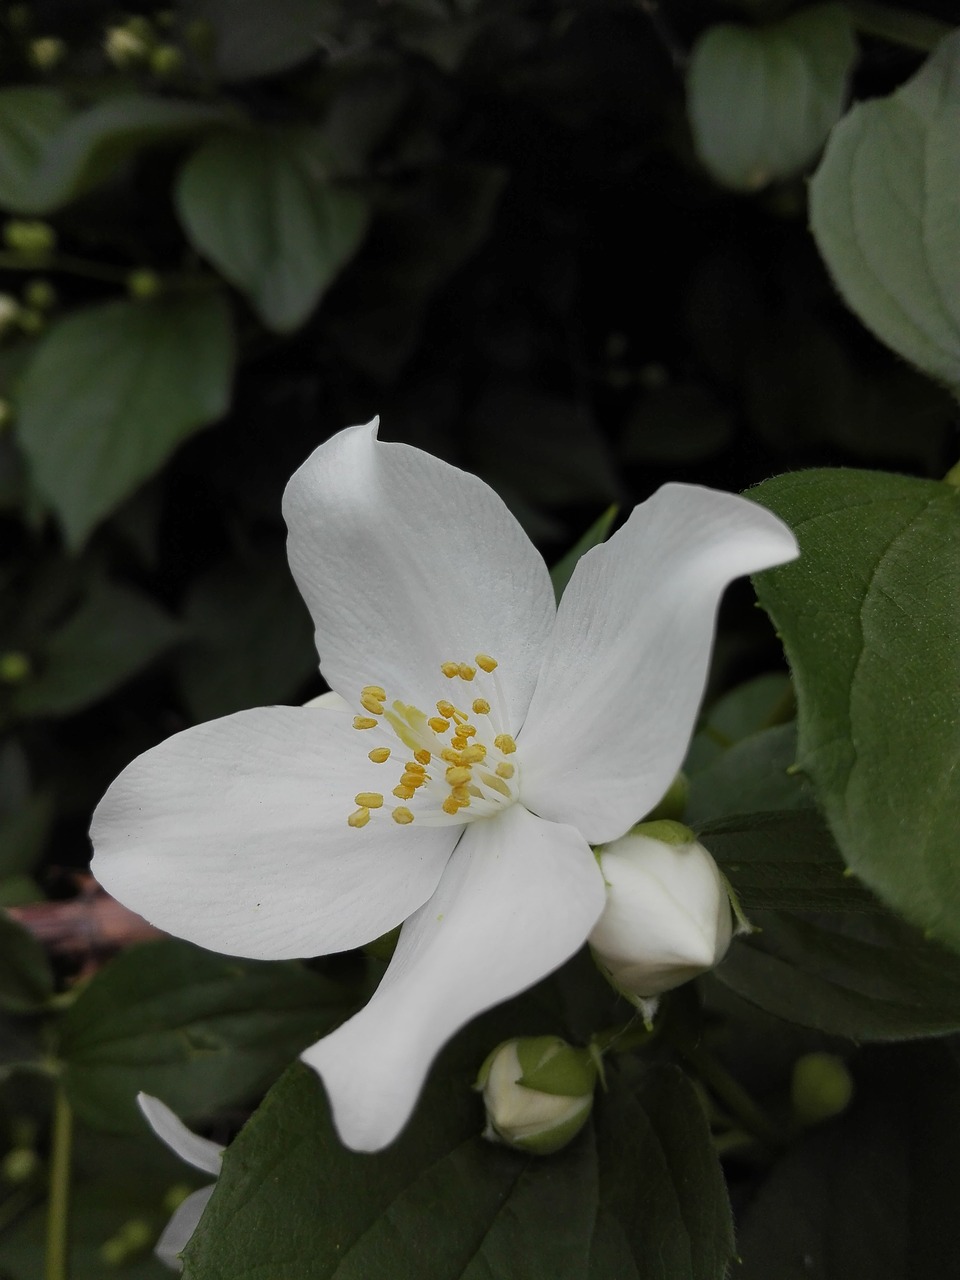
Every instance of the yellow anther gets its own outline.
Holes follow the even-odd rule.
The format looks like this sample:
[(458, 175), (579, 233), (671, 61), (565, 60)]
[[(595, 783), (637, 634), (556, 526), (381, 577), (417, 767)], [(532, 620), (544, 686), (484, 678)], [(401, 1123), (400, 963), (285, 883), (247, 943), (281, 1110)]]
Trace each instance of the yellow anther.
[(425, 779), (423, 775), (407, 772), (401, 776), (400, 783), (401, 786), (416, 789), (425, 784)]
[(431, 752), (425, 749), (419, 749), (413, 753), (416, 761), (425, 766), (431, 762)]
[(382, 700), (370, 693), (364, 692), (359, 700), (362, 707), (373, 715), (379, 716), (384, 713), (384, 708)]
[(416, 791), (413, 787), (405, 785), (401, 783), (394, 788), (392, 794), (399, 799), (406, 800), (412, 799)]
[(462, 662), (458, 667), (458, 676), (465, 681), (472, 681), (476, 674), (476, 669)]
[(493, 774), (483, 773), (481, 779), (485, 785), (507, 798), (511, 798), (511, 793), (509, 788), (503, 780)]
[(441, 700), (436, 703), (437, 710), (440, 715), (449, 719), (453, 719), (457, 713), (456, 709), (452, 703), (446, 700)]
[(475, 658), (477, 664), (484, 672), (489, 673), (496, 669), (498, 665), (497, 661), (488, 655), (484, 654), (477, 654)]
[(424, 766), (416, 761), (409, 761), (404, 766), (406, 772), (415, 775), (424, 776), (425, 772)]
[(449, 815), (456, 815), (462, 807), (458, 801), (451, 795), (444, 800), (441, 807)]
[(454, 678), (459, 674), (460, 668), (460, 664), (453, 662), (443, 662), (440, 668), (443, 674), (448, 678)]
[(427, 722), (430, 728), (437, 734), (442, 734), (448, 731), (450, 727), (450, 721), (438, 717), (432, 717)]
[(383, 797), (381, 793), (362, 792), (355, 796), (355, 803), (359, 806), (369, 809), (377, 809), (383, 806)]
[(377, 726), (377, 720), (371, 717), (358, 716), (353, 717), (353, 728), (360, 730), (369, 729)]
[(465, 723), (460, 725), (459, 725), (456, 731), (457, 735), (461, 737), (474, 737), (477, 733), (477, 728), (471, 724)]
[(466, 747), (460, 754), (460, 763), (467, 765), (481, 762), (485, 757), (487, 753), (486, 747), (482, 744), (473, 744)]
[(469, 788), (465, 785), (461, 785), (453, 788), (450, 795), (463, 807), (469, 806), (470, 801), (470, 793)]
[(386, 697), (386, 691), (381, 686), (371, 685), (367, 685), (361, 691), (361, 697), (368, 696), (372, 697), (382, 702)]
[(380, 747), (372, 750), (368, 753), (368, 757), (372, 762), (380, 764), (386, 762), (389, 758), (391, 753), (391, 749), (387, 747)]
[(452, 787), (467, 783), (472, 779), (472, 770), (467, 766), (451, 766), (446, 770), (445, 777), (446, 782)]
[(472, 710), (475, 715), (487, 715), (490, 711), (490, 704), (486, 699), (478, 698), (472, 702)]
[(452, 748), (456, 751), (460, 753), (467, 748), (469, 744), (468, 739), (457, 735), (452, 740)]
[(497, 736), (494, 741), (495, 746), (504, 754), (513, 754), (516, 750), (516, 743), (511, 735), (504, 733)]
[(366, 807), (361, 807), (349, 816), (347, 820), (350, 827), (357, 828), (363, 827), (369, 822), (370, 816), (370, 810)]
[(509, 779), (513, 777), (515, 772), (515, 766), (508, 762), (502, 762), (496, 766), (496, 773), (498, 777), (505, 779)]
[(392, 814), (393, 820), (400, 825), (406, 825), (414, 822), (414, 815), (409, 809), (403, 806), (399, 806), (393, 809)]
[(440, 752), (440, 758), (448, 764), (458, 765), (463, 763), (460, 750), (452, 748), (446, 748)]

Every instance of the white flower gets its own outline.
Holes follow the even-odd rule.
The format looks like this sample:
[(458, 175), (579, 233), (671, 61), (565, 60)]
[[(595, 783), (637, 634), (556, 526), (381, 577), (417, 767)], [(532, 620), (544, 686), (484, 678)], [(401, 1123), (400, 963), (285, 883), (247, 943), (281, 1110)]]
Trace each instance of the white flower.
[(582, 946), (605, 905), (604, 881), (589, 845), (618, 838), (659, 800), (683, 760), (705, 681), (717, 603), (729, 580), (794, 558), (796, 541), (776, 516), (743, 498), (694, 486), (668, 485), (636, 509), (609, 542), (583, 556), (557, 609), (545, 563), (499, 497), (484, 482), (407, 445), (378, 442), (375, 422), (343, 431), (316, 450), (290, 481), (284, 497), (290, 565), (314, 620), (322, 675), (339, 697), (312, 707), (272, 707), (242, 712), (177, 734), (133, 762), (113, 784), (94, 816), (95, 874), (108, 891), (159, 927), (221, 952), (264, 958), (302, 957), (354, 948), (405, 922), (389, 971), (366, 1008), (302, 1055), (324, 1079), (339, 1134), (352, 1149), (373, 1151), (392, 1141), (407, 1120), (436, 1051), (471, 1017), (537, 982)]
[[(141, 1092), (136, 1098), (141, 1111), (155, 1133), (167, 1147), (187, 1163), (215, 1178), (219, 1175), (223, 1147), (192, 1132), (182, 1122), (160, 1099)], [(155, 1247), (156, 1256), (172, 1269), (179, 1270), (181, 1266), (179, 1256), (189, 1241), (213, 1193), (214, 1184), (193, 1192), (178, 1206), (160, 1237)]]
[(649, 1014), (655, 1005), (654, 997), (686, 982), (718, 964), (729, 947), (733, 931), (732, 913), (728, 892), (714, 860), (688, 829), (670, 820), (646, 824), (597, 852), (607, 889), (606, 907), (588, 937), (596, 958), (615, 986)]

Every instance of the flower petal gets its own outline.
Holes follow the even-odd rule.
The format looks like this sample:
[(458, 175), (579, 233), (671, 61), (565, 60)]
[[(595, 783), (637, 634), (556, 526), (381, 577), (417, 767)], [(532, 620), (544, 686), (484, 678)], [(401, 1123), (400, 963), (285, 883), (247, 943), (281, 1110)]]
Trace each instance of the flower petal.
[(737, 496), (692, 485), (668, 484), (635, 509), (627, 523), (604, 545), (591, 550), (580, 561), (563, 596), (554, 633), (518, 744), (522, 803), (548, 819), (575, 825), (592, 844), (622, 836), (658, 802), (680, 768), (691, 736), (707, 676), (717, 607), (724, 589), (734, 578), (792, 560), (799, 552), (790, 530), (766, 509)]
[(502, 500), (482, 481), (411, 446), (377, 441), (376, 422), (344, 430), (317, 449), (291, 479), (282, 504), (289, 530), (288, 551), (292, 571), (313, 617), (323, 676), (353, 705), (365, 685), (385, 687), (389, 700), (399, 698), (429, 711), (437, 699), (451, 696), (438, 667), (442, 661), (472, 662), (479, 651), (496, 657), (513, 733), (519, 727), (534, 687), (543, 650), (555, 617), (553, 592), (544, 562)]
[(319, 708), (272, 707), (246, 711), (178, 733), (132, 762), (111, 786), (92, 819), (93, 874), (113, 896), (163, 929), (217, 951), (257, 958), (280, 959), (320, 954), (359, 946), (400, 923), (433, 893), (460, 828), (403, 828), (391, 821), (386, 809), (375, 811), (365, 827), (347, 827), (357, 792), (388, 789), (395, 776), (367, 759), (365, 737), (341, 711)]
[(215, 1189), (215, 1184), (199, 1189), (191, 1194), (178, 1206), (158, 1240), (154, 1251), (159, 1260), (172, 1269), (178, 1271), (182, 1270), (182, 1265), (179, 1257), (192, 1236)]
[(224, 1147), (192, 1132), (166, 1104), (154, 1096), (141, 1092), (137, 1096), (138, 1106), (154, 1133), (175, 1154), (194, 1167), (215, 1177), (219, 1175)]
[(405, 925), (389, 970), (366, 1008), (301, 1056), (321, 1075), (330, 1097), (334, 1120), (344, 1144), (356, 1150), (375, 1151), (393, 1140), (407, 1121), (434, 1056), (449, 1037), (475, 1015), (526, 988), (564, 962), (581, 945), (604, 907), (603, 880), (590, 849), (575, 829), (538, 820), (518, 803), (497, 817), (468, 825), (433, 896)]

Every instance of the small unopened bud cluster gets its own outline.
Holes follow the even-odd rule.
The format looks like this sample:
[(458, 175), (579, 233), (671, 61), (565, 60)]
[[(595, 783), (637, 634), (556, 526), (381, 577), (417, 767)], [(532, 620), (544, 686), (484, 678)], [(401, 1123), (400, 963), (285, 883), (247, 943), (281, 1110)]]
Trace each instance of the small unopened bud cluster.
[(487, 1120), (483, 1137), (532, 1154), (545, 1155), (558, 1151), (580, 1131), (591, 1112), (598, 1071), (596, 1060), (588, 1050), (575, 1048), (554, 1035), (509, 1040), (498, 1046), (488, 1057), (481, 1068), (476, 1086), (483, 1094)]

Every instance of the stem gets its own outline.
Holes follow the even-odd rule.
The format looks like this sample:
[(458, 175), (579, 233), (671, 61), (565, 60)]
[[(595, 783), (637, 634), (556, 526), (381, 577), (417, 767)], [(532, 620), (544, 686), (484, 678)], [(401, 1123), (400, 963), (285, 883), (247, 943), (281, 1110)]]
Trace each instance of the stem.
[(931, 52), (952, 29), (948, 24), (926, 15), (905, 11), (877, 0), (847, 0), (847, 7), (857, 30), (863, 34), (924, 52)]
[(671, 1037), (671, 1042), (701, 1080), (727, 1108), (743, 1128), (767, 1148), (780, 1149), (786, 1144), (786, 1136), (766, 1115), (747, 1092), (729, 1073), (715, 1057), (700, 1046), (691, 1043), (684, 1038)]
[(47, 1227), (47, 1242), (45, 1280), (68, 1280), (68, 1225), (73, 1117), (63, 1086), (58, 1084), (55, 1097)]
[(85, 277), (109, 283), (125, 284), (129, 273), (127, 269), (118, 268), (72, 256), (49, 253), (31, 255), (14, 252), (0, 251), (0, 268), (12, 270), (61, 272)]

